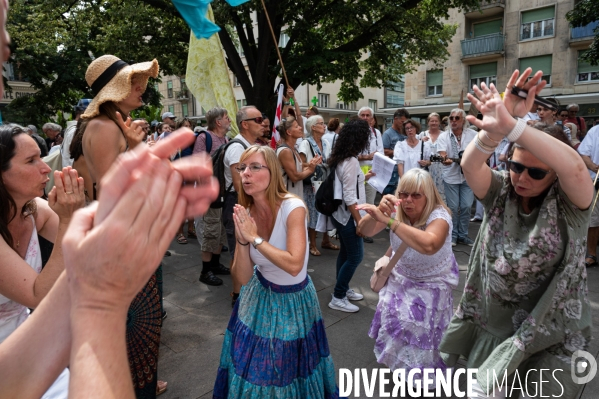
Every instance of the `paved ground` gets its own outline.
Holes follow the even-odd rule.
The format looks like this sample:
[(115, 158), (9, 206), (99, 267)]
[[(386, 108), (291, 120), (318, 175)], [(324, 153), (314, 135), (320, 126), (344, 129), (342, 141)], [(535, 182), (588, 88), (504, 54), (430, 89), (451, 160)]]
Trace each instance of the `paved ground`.
[[(175, 240), (171, 246), (172, 256), (164, 259), (164, 305), (169, 315), (163, 326), (158, 367), (160, 379), (168, 381), (168, 389), (161, 399), (211, 398), (224, 335), (231, 311), (230, 293), (232, 289), (230, 276), (224, 276), (224, 285), (219, 287), (206, 286), (198, 281), (201, 269), (200, 250), (197, 240), (190, 240), (188, 245), (179, 245)], [(323, 314), (330, 347), (336, 368), (365, 368), (370, 370), (379, 366), (373, 354), (374, 341), (367, 336), (379, 297), (369, 289), (369, 281), (374, 263), (385, 251), (389, 244), (388, 233), (382, 232), (374, 240), (374, 244), (365, 244), (365, 255), (363, 263), (359, 266), (350, 285), (366, 296), (363, 301), (355, 302), (360, 308), (360, 312), (349, 314), (328, 308), (335, 281), (334, 274), (337, 251), (321, 250), (322, 256), (318, 257), (310, 256), (308, 271), (315, 285)], [(599, 325), (599, 269), (590, 269), (589, 274), (589, 293), (593, 311), (593, 325)], [(460, 298), (464, 283), (470, 247), (459, 245), (454, 249), (460, 268), (460, 284), (454, 292), (454, 306)], [(581, 399), (595, 399), (599, 390), (599, 375), (582, 389)], [(590, 351), (596, 358), (599, 352), (598, 340), (593, 340)], [(471, 222), (470, 236), (475, 237), (480, 224)], [(228, 254), (222, 256), (222, 263), (228, 265), (230, 260)]]

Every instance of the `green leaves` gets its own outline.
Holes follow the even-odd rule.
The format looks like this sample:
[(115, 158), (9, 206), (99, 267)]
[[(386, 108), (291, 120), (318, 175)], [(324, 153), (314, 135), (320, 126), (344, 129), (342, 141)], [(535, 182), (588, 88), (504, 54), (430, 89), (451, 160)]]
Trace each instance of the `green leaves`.
[[(599, 20), (599, 0), (581, 0), (575, 4), (574, 9), (567, 13), (566, 17), (570, 23), (571, 27), (577, 27), (584, 26), (592, 22)], [(594, 30), (595, 36), (590, 48), (581, 55), (582, 59), (594, 65), (599, 64), (599, 29)]]

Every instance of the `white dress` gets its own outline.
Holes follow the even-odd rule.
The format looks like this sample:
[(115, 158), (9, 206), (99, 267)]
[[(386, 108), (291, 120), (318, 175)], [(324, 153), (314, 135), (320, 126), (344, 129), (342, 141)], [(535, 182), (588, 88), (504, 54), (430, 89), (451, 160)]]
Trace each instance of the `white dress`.
[[(24, 322), (25, 322), (29, 315), (29, 311), (27, 307), (0, 295), (0, 343), (2, 342)], [(42, 262), (41, 253), (35, 221), (32, 215), (28, 217), (32, 222), (33, 228), (24, 261), (30, 266), (39, 274), (42, 269)], [(42, 397), (42, 399), (51, 399), (68, 398), (69, 370), (65, 369), (54, 383)]]

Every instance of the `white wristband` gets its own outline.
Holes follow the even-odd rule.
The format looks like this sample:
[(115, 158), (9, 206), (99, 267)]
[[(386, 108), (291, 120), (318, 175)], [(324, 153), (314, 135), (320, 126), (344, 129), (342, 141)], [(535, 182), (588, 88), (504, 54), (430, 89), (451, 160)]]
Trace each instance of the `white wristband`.
[(520, 118), (518, 118), (518, 120), (515, 126), (512, 130), (507, 136), (507, 137), (510, 142), (514, 142), (519, 139), (527, 125), (526, 121)]

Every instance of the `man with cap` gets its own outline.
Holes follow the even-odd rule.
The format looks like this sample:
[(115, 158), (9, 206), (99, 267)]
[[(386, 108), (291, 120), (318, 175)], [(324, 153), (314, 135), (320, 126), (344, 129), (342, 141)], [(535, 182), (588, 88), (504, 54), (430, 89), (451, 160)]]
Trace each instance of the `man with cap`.
[(63, 160), (62, 163), (63, 167), (69, 166), (73, 166), (73, 161), (71, 158), (70, 147), (71, 143), (76, 131), (78, 120), (79, 122), (80, 117), (85, 111), (87, 107), (91, 101), (91, 99), (81, 99), (73, 108), (74, 116), (74, 120), (68, 122), (65, 130), (63, 143), (62, 148), (62, 156)]
[(162, 121), (167, 124), (171, 127), (171, 131), (174, 131), (176, 126), (176, 121), (175, 123), (176, 117), (173, 113), (170, 112), (166, 112), (162, 114)]

